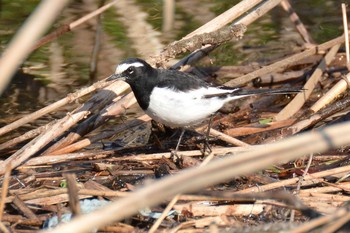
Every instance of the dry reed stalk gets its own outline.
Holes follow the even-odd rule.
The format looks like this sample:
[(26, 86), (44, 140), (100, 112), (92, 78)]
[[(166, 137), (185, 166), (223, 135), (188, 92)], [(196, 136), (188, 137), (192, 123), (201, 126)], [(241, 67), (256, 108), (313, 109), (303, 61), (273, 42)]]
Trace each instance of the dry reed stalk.
[[(191, 229), (193, 233), (198, 232), (198, 228), (203, 228), (214, 224), (217, 226), (222, 226), (220, 227), (228, 226), (232, 225), (232, 222), (227, 220), (227, 218), (223, 216), (214, 216), (216, 217), (212, 217), (196, 218), (195, 220), (191, 220), (184, 222), (181, 223), (177, 226), (167, 231), (170, 233), (182, 232), (191, 233)], [(209, 230), (210, 233), (214, 233), (219, 231), (211, 231)], [(180, 231), (180, 229), (184, 229), (184, 231)], [(192, 228), (194, 227), (195, 229)]]
[(233, 204), (222, 205), (214, 206), (216, 205), (203, 204), (203, 202), (191, 202), (187, 203), (174, 205), (174, 209), (181, 212), (185, 210), (189, 210), (194, 217), (207, 216), (219, 216), (223, 215), (228, 216), (246, 216), (250, 214), (258, 215), (266, 208), (266, 204), (257, 203), (251, 204), (237, 204), (239, 203)]
[(133, 226), (123, 223), (116, 223), (111, 226), (104, 227), (100, 229), (102, 232), (121, 233), (129, 233), (136, 232), (135, 226), (134, 228)]
[[(302, 183), (306, 175), (307, 174), (312, 162), (313, 156), (313, 154), (310, 154), (308, 162), (306, 168), (305, 168), (301, 177), (299, 177), (299, 181), (298, 181), (296, 190), (293, 192), (298, 195), (301, 187), (302, 185)], [(290, 222), (293, 222), (295, 217), (295, 210), (292, 210), (290, 216)]]
[[(285, 186), (292, 185), (296, 184), (299, 181), (299, 177), (294, 177), (296, 178), (292, 178), (285, 180), (276, 182), (264, 185), (257, 187), (252, 187), (250, 188), (237, 191), (237, 193), (243, 193), (258, 192), (262, 192), (274, 189), (281, 188)], [(350, 165), (346, 166), (327, 170), (311, 174), (309, 174), (304, 177), (304, 181), (310, 181), (327, 176), (348, 172), (350, 171)], [(319, 183), (320, 181), (316, 182)]]
[(68, 201), (69, 207), (70, 209), (74, 217), (75, 217), (81, 214), (81, 209), (79, 201), (78, 191), (78, 187), (76, 183), (77, 178), (75, 173), (67, 173), (63, 175), (66, 180), (68, 192), (69, 202)]
[[(163, 152), (165, 153), (144, 154), (140, 154), (132, 156), (122, 157), (113, 158), (112, 160), (115, 161), (123, 161), (130, 160), (139, 161), (158, 160), (163, 158), (163, 157), (167, 158), (171, 158), (172, 155), (171, 152)], [(268, 147), (267, 145), (255, 145), (257, 146), (241, 147), (234, 147), (216, 148), (212, 148), (212, 153), (216, 155), (221, 155), (230, 153), (231, 154), (237, 155), (237, 153), (253, 150), (255, 150), (264, 149)], [(187, 156), (191, 157), (198, 156), (202, 156), (203, 152), (199, 150), (193, 150), (189, 151), (179, 151), (178, 153), (182, 156)]]
[(324, 95), (315, 103), (312, 105), (310, 109), (314, 112), (317, 112), (335, 99), (342, 93), (346, 91), (350, 86), (350, 73), (348, 73), (344, 78), (339, 81)]
[(65, 33), (71, 31), (83, 23), (84, 23), (94, 17), (101, 14), (115, 4), (118, 0), (115, 0), (105, 5), (86, 15), (71, 23), (67, 25), (64, 25), (57, 29), (53, 32), (45, 36), (36, 42), (36, 44), (31, 48), (33, 51), (42, 46), (50, 42), (59, 37)]
[(104, 131), (100, 133), (89, 138), (86, 138), (77, 142), (60, 149), (56, 150), (54, 152), (47, 154), (51, 156), (54, 155), (58, 155), (70, 153), (81, 149), (92, 144), (93, 143), (99, 141), (103, 139), (109, 138), (126, 130), (140, 125), (150, 121), (150, 117), (148, 115), (144, 115), (134, 120), (129, 121), (124, 124), (118, 125), (116, 128), (109, 131)]
[[(280, 0), (275, 0), (265, 1), (258, 5), (259, 1), (244, 0), (239, 3), (243, 5), (239, 5), (238, 7), (233, 7), (227, 11), (232, 16), (228, 17), (225, 13), (221, 15), (210, 21), (207, 25), (214, 27), (210, 22), (215, 21), (213, 22), (219, 21), (217, 22), (223, 21), (220, 25), (224, 25), (235, 19), (237, 19), (236, 14), (238, 15), (242, 14), (241, 9), (247, 10), (250, 9), (249, 13), (243, 16), (238, 20), (234, 21), (231, 25), (236, 25), (241, 24), (247, 26), (259, 18), (272, 9), (282, 1)], [(200, 49), (193, 52), (189, 55), (182, 59), (174, 65), (173, 64), (172, 68), (176, 69), (180, 67), (184, 67), (187, 65), (192, 64), (198, 61), (209, 54), (213, 50), (218, 46), (210, 46), (206, 45)], [(207, 26), (200, 30), (211, 30), (209, 29), (205, 29)]]
[(37, 157), (30, 159), (27, 161), (22, 165), (18, 167), (18, 169), (27, 168), (31, 166), (45, 165), (50, 165), (59, 163), (68, 162), (73, 160), (94, 159), (101, 159), (109, 156), (113, 154), (115, 152), (111, 151), (98, 151), (94, 150), (93, 152), (84, 152), (65, 154), (52, 155), (48, 156), (43, 156)]
[(242, 17), (232, 23), (236, 25), (239, 24), (248, 25), (252, 23), (259, 18), (264, 15), (269, 11), (278, 5), (283, 0), (271, 0), (263, 2), (261, 4), (257, 5), (251, 9), (249, 13), (243, 17)]
[(10, 43), (2, 54), (0, 61), (0, 68), (2, 77), (0, 81), (0, 95), (1, 95), (10, 81), (17, 68), (30, 53), (31, 52), (31, 48), (36, 41), (48, 28), (56, 18), (69, 1), (67, 0), (63, 0), (61, 1), (42, 1), (16, 34)]
[[(292, 135), (297, 133), (311, 126), (332, 115), (347, 108), (350, 104), (350, 97), (348, 96), (343, 99), (338, 101), (337, 104), (327, 106), (326, 108), (309, 117), (308, 119), (302, 120), (287, 128), (284, 133), (286, 135)], [(322, 103), (325, 103), (325, 101), (321, 100)]]
[(24, 215), (25, 216), (30, 219), (39, 220), (38, 216), (17, 196), (14, 197), (13, 203)]
[(295, 119), (290, 119), (282, 121), (267, 123), (269, 124), (260, 125), (262, 124), (254, 124), (241, 127), (232, 128), (227, 130), (225, 130), (225, 133), (229, 135), (234, 137), (248, 135), (272, 130), (286, 127), (292, 125), (295, 121)]
[(288, 14), (290, 19), (294, 24), (294, 25), (304, 41), (310, 45), (315, 43), (311, 36), (308, 32), (305, 26), (302, 22), (299, 17), (294, 10), (288, 0), (284, 0), (280, 3), (282, 7)]
[[(47, 216), (39, 217), (40, 220), (28, 219), (19, 215), (4, 215), (4, 222), (14, 223), (16, 224), (21, 223), (21, 225), (34, 226), (41, 227), (43, 223), (49, 216)], [(11, 233), (13, 232), (12, 230)]]
[(0, 221), (0, 230), (4, 233), (10, 233), (10, 232), (3, 223), (3, 222)]
[[(155, 222), (152, 226), (149, 231), (149, 233), (152, 233), (156, 231), (160, 225), (161, 223), (167, 215), (170, 210), (172, 209), (179, 199), (179, 198), (181, 194), (177, 194), (176, 196), (171, 199), (173, 200), (171, 200), (163, 211), (161, 215)], [(200, 167), (207, 165), (213, 158), (213, 153), (210, 153), (205, 159), (199, 166)]]
[[(36, 190), (32, 192), (24, 194), (14, 194), (16, 195), (24, 201), (28, 201), (47, 197), (51, 197), (60, 195), (65, 194), (67, 194), (68, 190), (67, 188), (59, 188), (61, 189), (51, 190)], [(112, 197), (124, 197), (129, 195), (130, 194), (126, 192), (101, 190), (89, 189), (82, 188), (78, 190), (78, 194), (80, 195), (91, 196)], [(6, 203), (12, 203), (15, 197), (14, 196), (10, 196), (4, 199), (5, 204)]]
[[(120, 220), (135, 213), (140, 209), (146, 206), (152, 206), (159, 203), (168, 198), (180, 193), (194, 191), (226, 180), (238, 175), (247, 174), (263, 168), (274, 163), (294, 159), (305, 154), (325, 151), (331, 147), (336, 148), (350, 143), (350, 138), (348, 133), (350, 129), (350, 123), (345, 123), (324, 128), (322, 131), (309, 132), (274, 143), (270, 144), (266, 150), (260, 150), (243, 153), (239, 156), (229, 157), (214, 161), (205, 166), (189, 169), (176, 175), (167, 177), (150, 185), (144, 187), (132, 193), (127, 197), (121, 199), (95, 212), (77, 218), (71, 222), (60, 226), (49, 232), (51, 233), (62, 232), (83, 232), (103, 226), (111, 222)], [(342, 168), (333, 169), (332, 174), (349, 171), (350, 165)], [(327, 170), (323, 175), (330, 174)]]
[(343, 191), (350, 190), (350, 182), (343, 182), (345, 183), (341, 183), (337, 184), (337, 187), (331, 186), (319, 187), (308, 189), (300, 190), (299, 195), (316, 195), (326, 193), (340, 192)]
[(116, 82), (102, 90), (97, 93), (84, 104), (71, 113), (65, 117), (59, 120), (54, 124), (47, 128), (47, 130), (37, 137), (28, 143), (23, 147), (0, 164), (0, 174), (3, 174), (6, 166), (8, 166), (11, 162), (12, 168), (17, 167), (53, 140), (64, 133), (65, 131), (69, 129), (79, 121), (91, 114), (91, 112), (95, 111), (103, 107), (113, 99), (117, 96), (124, 92), (128, 85), (120, 85), (120, 82)]
[(11, 147), (16, 145), (22, 142), (30, 139), (35, 137), (40, 134), (44, 132), (48, 126), (54, 124), (54, 121), (46, 125), (41, 126), (35, 129), (29, 131), (17, 137), (5, 142), (1, 144), (0, 145), (0, 151)]
[(324, 51), (338, 44), (340, 44), (344, 42), (344, 36), (341, 36), (326, 42), (320, 45), (317, 45), (311, 48), (299, 53), (290, 56), (286, 58), (267, 66), (235, 79), (225, 83), (225, 85), (230, 86), (238, 86), (253, 80), (254, 79), (260, 76), (273, 72), (278, 69), (287, 67), (294, 64), (294, 63), (298, 61), (309, 57), (316, 54), (320, 53), (320, 51)]
[(350, 214), (349, 212), (344, 215), (328, 224), (328, 226), (324, 227), (322, 230), (323, 233), (332, 233), (337, 232), (337, 230), (350, 221)]
[(71, 103), (77, 99), (94, 91), (98, 89), (100, 89), (110, 84), (110, 82), (108, 83), (103, 80), (98, 82), (97, 82), (90, 86), (86, 88), (83, 88), (73, 93), (69, 94), (64, 98), (60, 100), (33, 113), (29, 114), (22, 118), (16, 121), (1, 128), (0, 129), (0, 136), (9, 132), (24, 125), (25, 124), (35, 120), (43, 116), (44, 115), (54, 111), (61, 107), (66, 105), (67, 104)]
[(342, 12), (343, 24), (345, 40), (346, 55), (347, 61), (347, 65), (349, 72), (350, 70), (350, 55), (349, 42), (348, 25), (347, 19), (346, 4), (344, 3), (341, 4)]
[(305, 192), (303, 193), (299, 193), (298, 196), (301, 199), (312, 201), (319, 201), (317, 202), (323, 201), (331, 203), (333, 201), (337, 202), (341, 202), (350, 201), (350, 197), (342, 195), (334, 194), (317, 193), (311, 192), (307, 193)]
[(329, 215), (322, 216), (318, 218), (314, 219), (302, 224), (302, 225), (295, 228), (287, 232), (290, 233), (299, 233), (310, 232), (311, 230), (330, 222), (333, 222), (334, 220), (339, 218), (343, 216), (349, 212), (345, 209), (347, 208), (338, 208), (335, 212)]
[(112, 115), (117, 116), (121, 114), (128, 108), (135, 104), (136, 100), (133, 94), (129, 93), (122, 98), (118, 95), (116, 99), (113, 100), (111, 104), (104, 107), (102, 104), (101, 107), (102, 109), (97, 113), (91, 116), (79, 124), (73, 132), (71, 132), (66, 136), (54, 144), (45, 151), (42, 155), (53, 154), (60, 154), (54, 151), (59, 150), (75, 142), (88, 133), (89, 133), (107, 121)]
[[(12, 168), (14, 168), (18, 166), (37, 152), (54, 139), (70, 128), (73, 125), (77, 122), (90, 114), (90, 111), (86, 109), (81, 109), (81, 111), (71, 115), (66, 116), (50, 127), (43, 133), (28, 143), (23, 147), (0, 164), (0, 174), (4, 174), (5, 168), (11, 164)], [(84, 105), (90, 107), (92, 105)]]
[(226, 134), (221, 132), (214, 129), (210, 129), (210, 135), (233, 145), (243, 147), (247, 147), (251, 146), (249, 144), (235, 138)]
[(319, 81), (324, 71), (334, 58), (334, 57), (337, 53), (340, 47), (340, 44), (336, 44), (338, 45), (333, 46), (320, 63), (315, 70), (304, 86), (304, 88), (303, 92), (298, 93), (288, 105), (283, 109), (275, 116), (275, 120), (278, 121), (289, 119), (291, 117), (297, 112), (301, 109), (304, 104), (308, 99)]
[(239, 17), (255, 6), (264, 1), (260, 0), (251, 0), (249, 1), (242, 1), (237, 4), (228, 10), (216, 17), (214, 19), (203, 25), (194, 31), (185, 36), (183, 39), (187, 39), (195, 35), (197, 35), (211, 32), (223, 27)]
[(5, 202), (8, 191), (8, 188), (11, 177), (11, 166), (7, 166), (9, 167), (6, 167), (2, 183), (1, 193), (0, 206), (0, 222), (1, 222), (4, 212)]
[[(209, 133), (211, 134), (209, 135), (217, 138), (228, 143), (236, 146), (245, 147), (250, 146), (250, 145), (246, 143), (231, 136), (216, 130), (212, 128), (211, 128)], [(207, 128), (207, 126), (202, 126), (195, 129), (195, 131), (199, 133), (203, 133), (203, 130)]]

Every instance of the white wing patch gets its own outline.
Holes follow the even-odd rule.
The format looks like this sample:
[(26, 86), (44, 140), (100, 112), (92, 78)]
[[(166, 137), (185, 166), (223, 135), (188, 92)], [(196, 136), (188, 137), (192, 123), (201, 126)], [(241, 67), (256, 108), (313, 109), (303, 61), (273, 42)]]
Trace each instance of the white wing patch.
[(145, 65), (139, 62), (133, 62), (135, 63), (123, 64), (119, 64), (116, 69), (115, 72), (115, 74), (120, 74), (122, 73), (130, 67), (141, 67)]

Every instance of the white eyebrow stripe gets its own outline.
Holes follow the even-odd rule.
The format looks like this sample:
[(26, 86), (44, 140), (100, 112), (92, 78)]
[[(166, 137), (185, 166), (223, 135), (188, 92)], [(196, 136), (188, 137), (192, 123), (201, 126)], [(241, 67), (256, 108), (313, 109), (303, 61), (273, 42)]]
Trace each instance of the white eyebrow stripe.
[(122, 64), (118, 65), (116, 69), (115, 74), (120, 74), (122, 73), (130, 67), (140, 67), (145, 65), (139, 62), (133, 62), (135, 63), (126, 64)]

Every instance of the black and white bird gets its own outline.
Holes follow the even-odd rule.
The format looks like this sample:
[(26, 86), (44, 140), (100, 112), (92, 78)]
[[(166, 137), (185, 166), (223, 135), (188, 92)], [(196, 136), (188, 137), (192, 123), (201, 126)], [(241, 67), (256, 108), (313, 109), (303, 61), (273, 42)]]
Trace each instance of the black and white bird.
[[(222, 86), (215, 87), (198, 78), (187, 73), (175, 70), (161, 69), (152, 68), (148, 63), (141, 59), (137, 58), (129, 58), (119, 64), (116, 68), (115, 73), (108, 78), (107, 81), (114, 80), (123, 80), (129, 84), (141, 108), (154, 120), (172, 128), (184, 128), (198, 124), (218, 111), (227, 102), (249, 96), (261, 94), (287, 94), (300, 92), (298, 90), (290, 88), (274, 89), (258, 89), (248, 90), (240, 88), (233, 88)], [(182, 137), (184, 131), (182, 131), (178, 145)]]

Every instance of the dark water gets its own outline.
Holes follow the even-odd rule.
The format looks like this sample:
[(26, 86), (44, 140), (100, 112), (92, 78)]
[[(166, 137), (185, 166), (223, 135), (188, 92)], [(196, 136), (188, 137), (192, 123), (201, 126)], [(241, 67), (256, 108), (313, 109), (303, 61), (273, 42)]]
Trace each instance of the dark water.
[[(44, 46), (31, 54), (18, 71), (11, 84), (0, 99), (0, 113), (1, 125), (11, 122), (16, 118), (45, 106), (61, 98), (80, 87), (88, 85), (92, 82), (104, 78), (113, 72), (116, 64), (124, 58), (134, 56), (145, 58), (158, 52), (163, 46), (172, 41), (180, 38), (229, 8), (239, 1), (205, 0), (177, 0), (174, 12), (173, 22), (168, 27), (163, 17), (165, 13), (161, 0), (156, 1), (136, 0), (127, 3), (119, 2), (113, 7), (104, 13), (100, 22), (102, 29), (99, 35), (100, 40), (98, 57), (96, 65), (97, 69), (95, 75), (91, 74), (91, 57), (95, 43), (98, 18), (93, 19), (49, 44)], [(286, 14), (281, 7), (278, 7), (249, 26), (247, 32), (242, 40), (226, 44), (215, 51), (210, 57), (217, 65), (230, 65), (245, 64), (257, 61), (262, 62), (274, 60), (297, 51), (303, 43)], [(317, 44), (336, 37), (342, 34), (341, 1), (317, 0), (290, 1)], [(36, 6), (39, 1), (29, 0), (2, 0), (0, 4), (0, 48), (2, 52), (13, 35)], [(51, 32), (63, 24), (72, 22), (97, 8), (101, 2), (80, 0), (72, 2), (62, 13), (58, 22), (52, 27)]]

